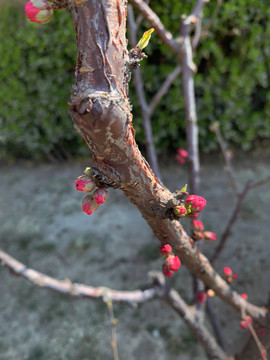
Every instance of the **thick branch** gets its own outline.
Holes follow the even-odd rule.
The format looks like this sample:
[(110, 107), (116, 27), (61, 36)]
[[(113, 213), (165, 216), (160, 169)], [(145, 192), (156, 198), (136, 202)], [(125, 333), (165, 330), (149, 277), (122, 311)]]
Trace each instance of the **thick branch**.
[[(173, 247), (174, 253), (180, 257), (184, 265), (227, 303), (240, 311), (242, 307), (246, 305), (246, 314), (265, 325), (267, 311), (247, 303), (235, 292), (231, 290), (227, 283), (218, 275), (204, 256), (198, 252), (178, 221), (166, 216), (169, 202), (173, 200), (173, 195), (154, 175), (148, 164), (142, 156), (135, 142), (130, 107), (125, 95), (121, 90), (125, 83), (125, 77), (119, 69), (121, 65), (126, 69), (123, 57), (126, 52), (126, 45), (125, 34), (115, 28), (116, 21), (115, 17), (119, 18), (119, 13), (111, 11), (117, 8), (118, 0), (109, 0), (103, 1), (105, 14), (104, 19), (98, 21), (92, 29), (93, 32), (87, 42), (83, 41), (85, 33), (83, 29), (94, 22), (100, 9), (100, 2), (96, 0), (87, 0), (85, 4), (81, 6), (82, 11), (72, 10), (78, 37), (79, 54), (83, 54), (90, 62), (95, 55), (96, 44), (91, 45), (92, 42), (100, 44), (100, 54), (104, 61), (96, 70), (96, 74), (85, 87), (85, 79), (77, 70), (77, 83), (78, 91), (77, 95), (73, 94), (70, 106), (71, 114), (77, 129), (91, 150), (98, 169), (106, 177), (119, 182), (120, 188), (130, 200), (139, 210), (152, 229), (157, 238), (163, 243), (169, 243)], [(111, 37), (110, 41), (105, 36), (107, 27), (111, 29)], [(124, 16), (124, 0), (122, 0), (121, 16)], [(108, 82), (108, 73), (116, 78)], [(108, 85), (112, 89), (108, 92)], [(117, 40), (118, 46), (114, 47)], [(80, 20), (78, 25), (78, 15)], [(105, 44), (101, 42), (105, 39)], [(102, 92), (102, 83), (104, 87)], [(92, 6), (97, 2), (96, 6)]]

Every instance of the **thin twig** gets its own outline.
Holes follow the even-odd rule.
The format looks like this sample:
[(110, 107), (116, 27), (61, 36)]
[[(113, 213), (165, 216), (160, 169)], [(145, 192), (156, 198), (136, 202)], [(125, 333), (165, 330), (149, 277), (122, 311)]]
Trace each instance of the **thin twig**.
[(239, 191), (235, 178), (231, 163), (229, 156), (227, 152), (226, 146), (221, 133), (218, 123), (214, 123), (211, 128), (215, 133), (222, 152), (226, 165), (225, 169), (227, 173), (230, 180), (230, 183), (234, 191), (236, 196), (238, 197), (240, 196)]
[(251, 190), (264, 185), (269, 182), (270, 182), (270, 176), (269, 176), (264, 179), (253, 183), (250, 181), (247, 182), (243, 190), (242, 191), (239, 195), (233, 212), (221, 237), (218, 245), (215, 251), (210, 260), (211, 263), (214, 264), (220, 256), (224, 248), (228, 238), (231, 232), (232, 228), (239, 216), (242, 205), (245, 198), (248, 192)]
[(207, 297), (206, 304), (206, 310), (208, 315), (210, 319), (210, 321), (218, 343), (225, 352), (226, 352), (227, 349), (221, 326), (215, 313), (210, 299), (208, 298)]
[(162, 23), (158, 16), (156, 14), (144, 1), (140, 0), (130, 0), (129, 2), (143, 15), (144, 19), (148, 21), (150, 24), (155, 30), (159, 36), (163, 41), (174, 53), (179, 54), (181, 53), (181, 47), (179, 43), (174, 39), (172, 35), (165, 27)]
[(167, 76), (159, 90), (157, 92), (152, 99), (149, 105), (149, 111), (151, 115), (154, 111), (156, 107), (161, 100), (162, 98), (168, 91), (173, 82), (181, 72), (181, 68), (179, 64), (178, 66), (176, 66), (174, 70)]
[(12, 271), (15, 275), (20, 276), (39, 286), (59, 293), (77, 298), (86, 298), (96, 300), (102, 300), (106, 297), (112, 301), (117, 302), (126, 303), (133, 306), (142, 303), (146, 302), (158, 297), (157, 291), (153, 288), (143, 290), (129, 291), (118, 291), (103, 287), (94, 287), (81, 284), (73, 283), (68, 279), (63, 280), (59, 280), (41, 273), (35, 270), (28, 268), (24, 265), (0, 249), (0, 263)]
[(213, 265), (216, 262), (224, 248), (231, 231), (232, 228), (238, 218), (242, 204), (249, 190), (249, 186), (250, 182), (248, 181), (245, 186), (243, 190), (239, 195), (233, 212), (221, 237), (218, 245), (216, 248), (214, 253), (210, 259), (210, 261)]
[[(157, 177), (161, 180), (161, 174), (159, 169), (158, 160), (155, 147), (154, 142), (151, 123), (151, 116), (150, 112), (149, 107), (146, 100), (144, 88), (144, 85), (140, 68), (138, 68), (134, 71), (135, 81), (135, 86), (138, 99), (141, 110), (141, 114), (143, 119), (143, 125), (145, 136), (145, 143), (147, 154), (147, 158), (150, 164), (152, 169)], [(128, 21), (130, 33), (130, 41), (133, 48), (137, 45), (136, 33), (136, 29), (137, 29), (132, 6), (130, 4), (128, 7)]]
[(119, 358), (117, 344), (117, 338), (116, 325), (118, 321), (119, 320), (114, 317), (113, 305), (111, 301), (112, 300), (107, 300), (106, 302), (109, 312), (111, 326), (112, 332), (112, 338), (111, 345), (113, 350), (114, 360), (120, 360)]
[(208, 26), (206, 27), (205, 28), (202, 35), (201, 34), (201, 38), (203, 36), (207, 36), (209, 32), (209, 31), (213, 24), (215, 20), (222, 5), (222, 1), (224, 0), (217, 0), (217, 3), (214, 11), (209, 22)]

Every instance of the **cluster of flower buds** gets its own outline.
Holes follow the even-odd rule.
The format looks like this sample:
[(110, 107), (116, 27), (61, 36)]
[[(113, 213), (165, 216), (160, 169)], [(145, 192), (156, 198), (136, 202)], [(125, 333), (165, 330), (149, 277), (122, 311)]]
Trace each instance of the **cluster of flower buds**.
[(49, 22), (52, 17), (53, 13), (53, 10), (50, 4), (47, 0), (31, 0), (26, 3), (25, 7), (25, 11), (26, 15), (31, 22), (42, 23), (44, 24)]
[(177, 150), (177, 154), (175, 155), (175, 159), (180, 165), (184, 165), (185, 164), (188, 157), (188, 152), (185, 150), (181, 148), (180, 148)]
[(77, 190), (80, 191), (87, 193), (92, 193), (90, 196), (90, 194), (86, 196), (85, 197), (82, 202), (82, 208), (84, 212), (88, 215), (90, 215), (98, 209), (100, 205), (104, 203), (108, 198), (108, 193), (106, 189), (102, 188), (97, 188), (95, 181), (90, 177), (90, 172), (88, 167), (85, 171), (85, 175), (80, 176), (76, 181), (75, 179), (75, 185)]
[(184, 217), (193, 218), (197, 218), (200, 212), (202, 211), (206, 204), (206, 200), (202, 197), (197, 195), (190, 195), (186, 198), (185, 203), (174, 207), (174, 213), (177, 217), (181, 218)]
[(240, 326), (244, 329), (248, 328), (249, 327), (247, 326), (252, 324), (252, 318), (249, 316), (245, 316), (245, 319), (241, 321), (240, 322)]
[(159, 250), (162, 255), (166, 256), (166, 259), (164, 264), (163, 262), (162, 270), (163, 274), (168, 277), (171, 277), (175, 271), (176, 271), (180, 268), (181, 264), (181, 262), (178, 256), (173, 255), (172, 251), (172, 247), (168, 244), (166, 244), (160, 246)]
[(192, 236), (195, 240), (199, 240), (203, 239), (207, 241), (215, 241), (216, 239), (216, 234), (212, 232), (208, 231), (203, 232), (204, 226), (203, 222), (198, 220), (193, 220), (192, 222), (192, 226), (193, 236)]
[(223, 272), (226, 278), (226, 280), (228, 283), (232, 283), (233, 280), (237, 280), (238, 276), (238, 274), (237, 273), (233, 273), (233, 272), (230, 267), (224, 267)]

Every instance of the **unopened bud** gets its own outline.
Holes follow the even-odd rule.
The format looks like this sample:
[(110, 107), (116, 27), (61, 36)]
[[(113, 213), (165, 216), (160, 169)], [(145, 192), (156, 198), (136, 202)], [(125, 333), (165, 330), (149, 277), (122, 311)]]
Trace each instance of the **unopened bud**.
[(82, 200), (82, 205), (83, 213), (84, 211), (87, 215), (91, 215), (94, 212), (99, 208), (99, 204), (97, 204), (93, 197), (94, 196), (88, 195)]
[(216, 239), (216, 234), (212, 232), (207, 231), (203, 233), (204, 235), (204, 240), (211, 241), (215, 241)]
[(185, 216), (187, 212), (186, 208), (184, 207), (186, 206), (180, 205), (179, 206), (175, 206), (173, 210), (174, 210), (174, 214), (178, 217), (180, 218)]
[(97, 204), (103, 204), (106, 200), (107, 202), (108, 196), (108, 191), (106, 189), (102, 188), (98, 188), (98, 189), (94, 191), (93, 196)]
[(53, 14), (53, 10), (48, 1), (46, 0), (30, 0), (32, 1), (28, 1), (25, 5), (25, 9), (26, 15), (31, 22), (42, 23), (44, 24), (49, 22)]
[(171, 254), (172, 250), (172, 247), (168, 244), (163, 244), (165, 245), (161, 245), (159, 248), (160, 253), (164, 255), (167, 255)]
[(85, 192), (89, 192), (93, 191), (96, 187), (94, 180), (93, 180), (87, 176), (83, 175), (84, 176), (80, 176), (76, 181), (75, 179), (76, 189), (79, 191)]

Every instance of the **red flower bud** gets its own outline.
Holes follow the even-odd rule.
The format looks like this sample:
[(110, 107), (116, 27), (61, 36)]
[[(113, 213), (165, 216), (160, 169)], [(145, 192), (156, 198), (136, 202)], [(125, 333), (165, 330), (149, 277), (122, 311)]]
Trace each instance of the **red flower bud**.
[(258, 335), (261, 336), (265, 335), (265, 330), (262, 328), (258, 330)]
[(202, 221), (197, 220), (193, 220), (192, 223), (192, 230), (195, 232), (199, 232), (203, 230), (204, 229), (204, 225)]
[(53, 14), (53, 10), (48, 1), (46, 0), (30, 0), (32, 1), (28, 1), (25, 5), (25, 9), (26, 15), (31, 22), (41, 23), (45, 23), (49, 22)]
[(93, 195), (95, 200), (98, 205), (103, 204), (106, 200), (107, 202), (108, 196), (108, 191), (106, 189), (102, 188), (98, 188), (98, 189), (94, 191)]
[(227, 267), (224, 267), (223, 271), (226, 276), (231, 276), (232, 275), (232, 271), (231, 268)]
[(240, 321), (240, 326), (244, 329), (246, 329), (248, 326), (246, 322), (247, 321)]
[(169, 255), (166, 261), (166, 264), (169, 266), (172, 271), (176, 271), (180, 268), (181, 264), (181, 262), (178, 256), (174, 256), (172, 254), (170, 257)]
[(190, 209), (192, 214), (202, 211), (206, 204), (206, 200), (202, 197), (197, 195), (190, 195), (186, 198), (185, 202), (185, 206)]
[(89, 177), (82, 175), (84, 176), (80, 176), (76, 181), (75, 179), (76, 189), (79, 191), (86, 192), (90, 192), (94, 190), (96, 186), (95, 182), (91, 179)]
[(186, 150), (180, 148), (177, 150), (177, 154), (175, 156), (175, 160), (181, 165), (185, 164), (186, 160), (186, 159), (188, 156), (188, 154)]
[(204, 235), (204, 240), (211, 241), (215, 241), (216, 239), (216, 234), (212, 232), (207, 231), (203, 233)]
[(204, 303), (206, 300), (207, 296), (206, 294), (202, 292), (198, 292), (197, 295), (197, 302), (200, 303)]
[(172, 247), (168, 244), (164, 244), (166, 245), (161, 245), (159, 248), (160, 253), (164, 255), (168, 255), (171, 254), (172, 250)]
[(242, 293), (240, 296), (245, 300), (249, 299), (248, 298), (248, 295), (246, 293)]
[(167, 277), (171, 277), (173, 274), (174, 272), (175, 271), (171, 270), (170, 266), (166, 263), (165, 262), (162, 266), (162, 270), (163, 274)]
[(94, 196), (88, 195), (82, 200), (82, 204), (83, 212), (84, 212), (88, 215), (90, 215), (94, 212), (99, 208), (99, 204), (96, 203), (93, 197)]
[(182, 205), (178, 205), (180, 206), (175, 206), (173, 210), (174, 210), (174, 214), (178, 217), (184, 217), (187, 212), (186, 208)]
[(185, 150), (181, 148), (178, 148), (177, 153), (178, 154), (182, 157), (185, 158), (189, 157), (188, 156), (188, 152)]

